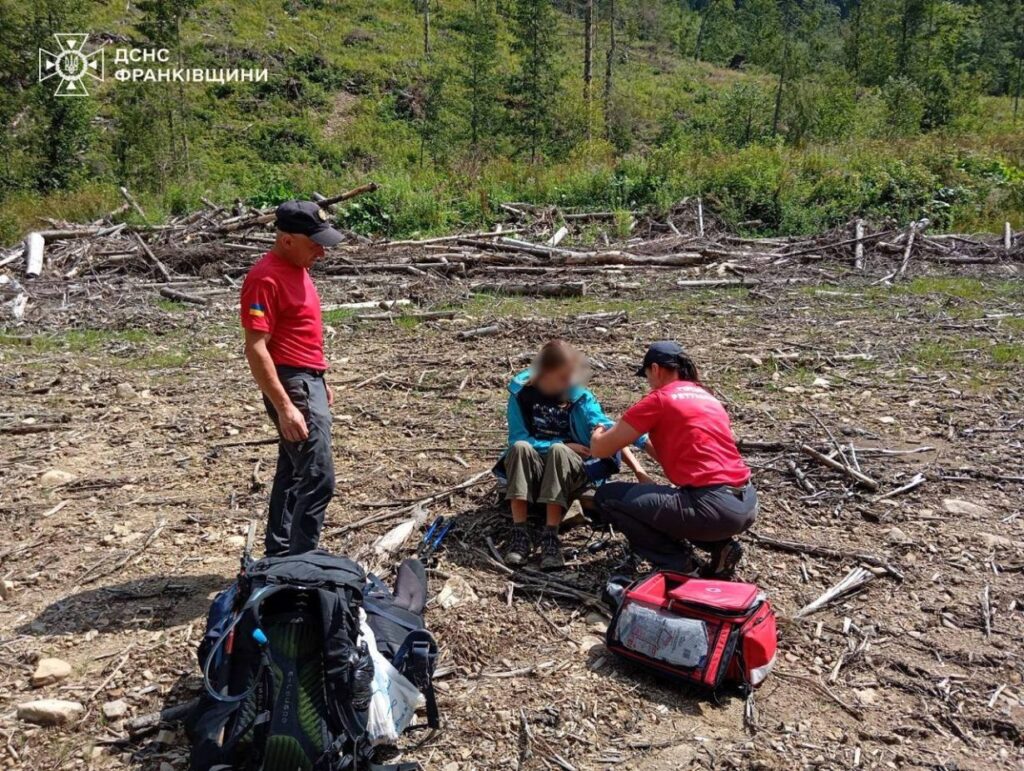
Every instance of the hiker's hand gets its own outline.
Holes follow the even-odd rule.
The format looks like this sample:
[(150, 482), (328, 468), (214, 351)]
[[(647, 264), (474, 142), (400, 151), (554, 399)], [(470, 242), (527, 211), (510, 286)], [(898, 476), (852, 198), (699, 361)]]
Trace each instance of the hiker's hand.
[(644, 471), (636, 471), (635, 474), (638, 483), (643, 484), (657, 484), (656, 480), (655, 480), (648, 474)]
[(289, 402), (279, 413), (280, 430), (283, 437), (286, 441), (293, 442), (297, 442), (306, 440), (309, 434), (305, 419), (301, 411), (293, 404)]
[(334, 401), (334, 397), (333, 392), (330, 386), (325, 382), (325, 386), (328, 406), (333, 406)]
[(576, 443), (565, 443), (566, 448), (567, 447), (582, 457), (589, 458), (591, 455), (589, 448), (583, 445)]

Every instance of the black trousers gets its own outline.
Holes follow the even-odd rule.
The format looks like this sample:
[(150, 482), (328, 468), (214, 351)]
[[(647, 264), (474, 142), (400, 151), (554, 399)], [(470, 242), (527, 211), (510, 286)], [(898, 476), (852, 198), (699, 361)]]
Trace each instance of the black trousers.
[[(305, 441), (289, 442), (281, 438), (279, 444), (278, 461), (269, 503), (269, 516), (265, 542), (267, 556), (304, 553), (317, 548), (327, 507), (334, 493), (335, 477), (331, 444), (331, 416), (328, 404), (326, 386), (322, 376), (310, 371), (281, 366), (277, 368), (277, 374), (291, 401), (304, 414), (309, 434)], [(264, 396), (264, 402), (269, 416), (280, 432), (278, 416), (273, 404)]]
[(626, 536), (635, 552), (659, 568), (682, 569), (687, 563), (688, 548), (686, 542), (710, 546), (728, 539), (749, 529), (755, 521), (758, 507), (756, 490), (750, 483), (740, 489), (723, 485), (697, 488), (680, 488), (672, 486), (618, 482), (611, 482), (598, 487), (595, 503), (600, 516)]

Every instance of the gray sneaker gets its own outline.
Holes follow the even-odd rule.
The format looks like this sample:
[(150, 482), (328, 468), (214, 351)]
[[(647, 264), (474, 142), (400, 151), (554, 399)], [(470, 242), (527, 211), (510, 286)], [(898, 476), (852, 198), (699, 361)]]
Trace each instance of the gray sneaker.
[(555, 532), (546, 531), (541, 540), (541, 556), (540, 569), (544, 571), (554, 571), (562, 569), (565, 564), (560, 540)]
[(508, 546), (503, 557), (504, 562), (511, 567), (519, 567), (526, 563), (533, 551), (533, 546), (528, 529), (524, 526), (514, 526), (511, 535)]

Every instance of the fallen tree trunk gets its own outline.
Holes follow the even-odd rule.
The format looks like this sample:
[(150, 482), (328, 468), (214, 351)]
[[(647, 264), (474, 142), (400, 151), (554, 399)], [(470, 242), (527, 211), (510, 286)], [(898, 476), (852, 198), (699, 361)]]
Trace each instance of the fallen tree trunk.
[(159, 291), (160, 295), (168, 299), (180, 302), (206, 306), (210, 302), (208, 298), (181, 292), (168, 287), (161, 287)]
[(640, 266), (689, 266), (701, 264), (710, 261), (709, 257), (696, 252), (685, 252), (661, 255), (635, 255), (627, 252), (613, 251), (587, 253), (552, 261), (567, 265), (617, 265)]
[(471, 288), (474, 293), (500, 294), (522, 296), (559, 297), (581, 297), (586, 295), (586, 282), (565, 282), (563, 283), (483, 283), (475, 285)]

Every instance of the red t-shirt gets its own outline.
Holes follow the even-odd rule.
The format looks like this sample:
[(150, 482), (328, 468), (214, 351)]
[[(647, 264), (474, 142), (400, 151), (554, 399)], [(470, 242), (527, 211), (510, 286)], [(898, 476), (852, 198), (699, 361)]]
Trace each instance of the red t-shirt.
[(702, 487), (723, 484), (742, 487), (749, 479), (751, 473), (740, 456), (733, 437), (729, 418), (722, 404), (710, 393), (700, 385), (687, 381), (675, 381), (646, 395), (623, 414), (623, 420), (639, 432), (648, 433), (660, 463), (671, 482), (679, 487)]
[(269, 251), (250, 270), (243, 283), (241, 294), (241, 324), (246, 329), (269, 333), (268, 349), (274, 364), (320, 370), (328, 369), (323, 348), (323, 330), (319, 297), (307, 270), (292, 264)]

